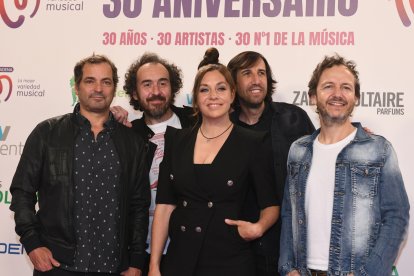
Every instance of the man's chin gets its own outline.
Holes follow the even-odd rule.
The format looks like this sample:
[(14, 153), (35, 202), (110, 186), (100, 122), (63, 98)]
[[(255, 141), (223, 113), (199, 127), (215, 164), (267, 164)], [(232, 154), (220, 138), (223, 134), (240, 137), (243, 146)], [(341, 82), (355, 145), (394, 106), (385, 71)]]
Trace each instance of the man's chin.
[(90, 107), (86, 108), (87, 111), (91, 113), (101, 114), (108, 113), (109, 111), (109, 107), (100, 107), (92, 106), (94, 107)]
[(265, 100), (257, 100), (255, 101), (241, 101), (241, 104), (249, 108), (256, 109), (260, 108), (263, 105), (264, 101)]
[(161, 108), (163, 109), (159, 109), (147, 110), (145, 113), (151, 117), (155, 119), (159, 119), (161, 118), (167, 113), (168, 109), (169, 108)]

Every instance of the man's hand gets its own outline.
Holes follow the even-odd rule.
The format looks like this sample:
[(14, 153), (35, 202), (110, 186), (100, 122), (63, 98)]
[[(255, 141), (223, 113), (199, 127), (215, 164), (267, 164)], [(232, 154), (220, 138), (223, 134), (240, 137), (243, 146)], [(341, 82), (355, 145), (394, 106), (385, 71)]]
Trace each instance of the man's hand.
[(127, 276), (140, 276), (142, 275), (142, 271), (140, 269), (132, 267), (130, 267), (125, 271), (121, 272), (120, 275)]
[(51, 252), (48, 248), (44, 247), (40, 247), (31, 251), (28, 255), (35, 269), (41, 272), (49, 271), (50, 270), (54, 267), (58, 267), (61, 265), (58, 261), (54, 259)]
[(114, 106), (110, 107), (110, 110), (114, 116), (115, 120), (123, 124), (128, 127), (132, 127), (131, 121), (130, 123), (128, 120), (128, 111), (123, 108), (120, 106)]
[(245, 221), (239, 220), (235, 220), (225, 219), (225, 223), (229, 225), (236, 226), (240, 236), (244, 239), (244, 240), (249, 241), (256, 239), (262, 236), (263, 234), (263, 229), (261, 225), (257, 223), (253, 223)]
[(292, 270), (294, 271), (290, 271), (286, 276), (300, 276), (300, 273), (296, 270)]

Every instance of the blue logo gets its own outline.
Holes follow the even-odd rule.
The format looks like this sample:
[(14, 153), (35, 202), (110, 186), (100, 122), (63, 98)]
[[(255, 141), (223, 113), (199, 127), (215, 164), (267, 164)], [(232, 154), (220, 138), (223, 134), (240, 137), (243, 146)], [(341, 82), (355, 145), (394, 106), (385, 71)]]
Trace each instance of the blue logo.
[(10, 126), (3, 127), (5, 128), (3, 129), (0, 125), (0, 141), (5, 141), (7, 138), (10, 128)]

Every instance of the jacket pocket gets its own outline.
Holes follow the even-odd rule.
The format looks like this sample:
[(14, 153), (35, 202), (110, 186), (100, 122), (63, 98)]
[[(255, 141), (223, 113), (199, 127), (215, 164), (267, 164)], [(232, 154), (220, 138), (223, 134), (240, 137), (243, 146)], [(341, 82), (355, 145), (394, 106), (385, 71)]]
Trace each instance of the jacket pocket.
[(295, 195), (297, 192), (299, 188), (298, 186), (298, 182), (300, 165), (296, 163), (289, 163), (288, 166), (289, 190), (289, 194), (291, 195)]
[(351, 172), (352, 190), (353, 194), (359, 197), (366, 198), (373, 198), (377, 195), (377, 191), (380, 172), (380, 166), (374, 164), (360, 165), (354, 164), (356, 165), (351, 165)]

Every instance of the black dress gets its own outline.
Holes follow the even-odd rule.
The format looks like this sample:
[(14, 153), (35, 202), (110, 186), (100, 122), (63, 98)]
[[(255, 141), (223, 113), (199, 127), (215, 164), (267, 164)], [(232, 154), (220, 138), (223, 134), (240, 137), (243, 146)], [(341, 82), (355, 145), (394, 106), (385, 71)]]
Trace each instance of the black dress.
[(165, 137), (166, 141), (164, 159), (160, 167), (160, 174), (157, 195), (157, 204), (172, 204), (177, 206), (171, 215), (169, 223), (170, 244), (161, 266), (161, 275), (166, 276), (185, 276), (230, 275), (251, 276), (255, 275), (251, 244), (240, 237), (236, 226), (227, 225), (223, 219), (243, 219), (243, 205), (249, 185), (253, 185), (261, 209), (271, 206), (278, 205), (271, 166), (271, 153), (264, 150), (264, 143), (267, 136), (235, 126), (212, 163), (207, 165), (201, 165), (193, 164), (194, 146), (198, 129), (188, 129), (178, 130), (168, 127)]

